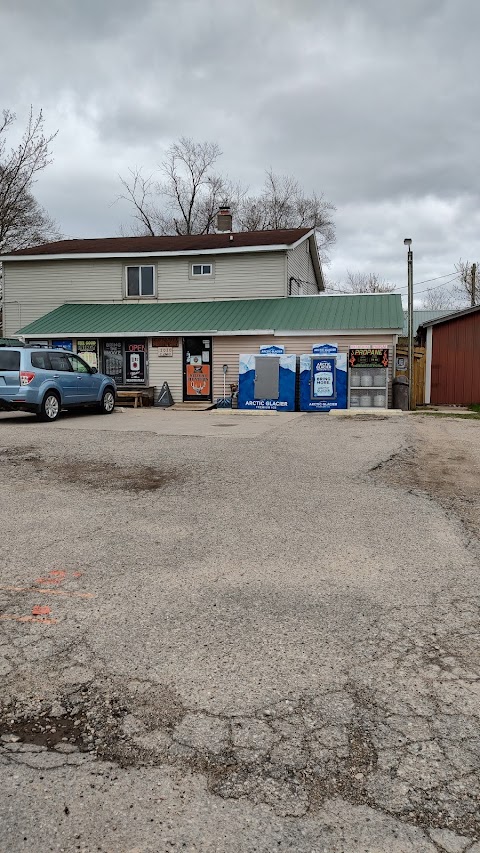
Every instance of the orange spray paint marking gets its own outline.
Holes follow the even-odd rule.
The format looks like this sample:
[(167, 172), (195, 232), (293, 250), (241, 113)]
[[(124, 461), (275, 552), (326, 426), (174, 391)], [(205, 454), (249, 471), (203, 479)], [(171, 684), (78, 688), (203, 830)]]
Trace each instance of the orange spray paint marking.
[(66, 576), (66, 572), (62, 570), (53, 570), (48, 573), (49, 578), (50, 577), (54, 577), (65, 578)]
[(51, 608), (48, 606), (43, 606), (37, 605), (33, 607), (31, 612), (33, 616), (47, 616), (51, 614)]
[(78, 571), (74, 571), (73, 573), (73, 577), (78, 578), (82, 576), (83, 574), (83, 572)]
[(44, 578), (38, 578), (34, 580), (34, 583), (38, 584), (49, 585), (57, 585), (61, 584), (63, 579), (61, 578), (52, 578), (46, 577)]

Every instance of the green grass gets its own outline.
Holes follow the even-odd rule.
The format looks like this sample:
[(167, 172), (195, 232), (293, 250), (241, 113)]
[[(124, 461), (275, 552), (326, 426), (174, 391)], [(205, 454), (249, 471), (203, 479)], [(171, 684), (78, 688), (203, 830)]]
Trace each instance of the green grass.
[(480, 414), (480, 403), (476, 403), (478, 404), (473, 404), (468, 407), (471, 411)]
[(454, 413), (438, 412), (422, 410), (418, 410), (411, 412), (411, 414), (418, 415), (422, 415), (430, 417), (443, 418), (451, 418), (476, 420), (480, 420), (480, 406), (470, 413)]

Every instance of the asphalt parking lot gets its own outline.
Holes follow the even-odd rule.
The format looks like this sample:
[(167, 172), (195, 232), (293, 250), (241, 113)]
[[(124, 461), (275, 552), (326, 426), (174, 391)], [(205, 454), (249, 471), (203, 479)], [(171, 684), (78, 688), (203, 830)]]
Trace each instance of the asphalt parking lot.
[(0, 416), (0, 821), (0, 851), (202, 851), (327, 853), (480, 853), (480, 684), (478, 423), (410, 417), (342, 419), (319, 415), (130, 412), (108, 415), (65, 415), (58, 423), (44, 425), (27, 416)]

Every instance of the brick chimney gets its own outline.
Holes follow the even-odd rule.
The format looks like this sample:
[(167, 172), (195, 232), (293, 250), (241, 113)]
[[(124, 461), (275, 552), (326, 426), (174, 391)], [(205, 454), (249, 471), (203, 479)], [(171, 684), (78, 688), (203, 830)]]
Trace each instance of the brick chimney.
[(216, 217), (216, 232), (232, 232), (232, 217), (230, 205), (225, 201), (220, 207)]

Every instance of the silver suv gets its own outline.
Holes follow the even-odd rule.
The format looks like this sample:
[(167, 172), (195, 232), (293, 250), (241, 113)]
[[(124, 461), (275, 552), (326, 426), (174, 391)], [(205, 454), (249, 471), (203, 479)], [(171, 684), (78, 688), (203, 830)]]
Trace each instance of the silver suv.
[(63, 349), (50, 349), (18, 345), (5, 345), (0, 344), (0, 410), (17, 410), (35, 413), (43, 421), (53, 421), (58, 418), (61, 409), (82, 406), (94, 406), (100, 413), (109, 414), (114, 410), (115, 403), (116, 385), (113, 379), (91, 367), (79, 356)]

